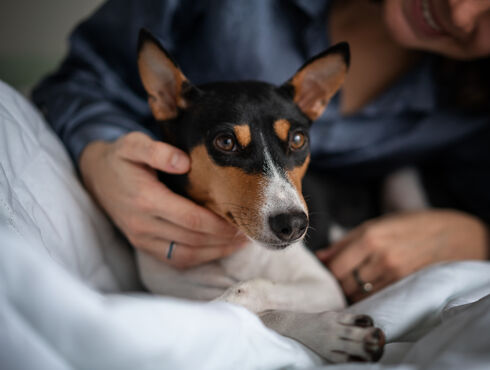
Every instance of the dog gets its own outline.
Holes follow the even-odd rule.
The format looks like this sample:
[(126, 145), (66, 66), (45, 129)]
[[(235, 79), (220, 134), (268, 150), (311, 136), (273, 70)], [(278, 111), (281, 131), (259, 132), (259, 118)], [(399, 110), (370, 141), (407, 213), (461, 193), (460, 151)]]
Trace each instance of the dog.
[(187, 270), (174, 268), (142, 252), (138, 252), (139, 271), (144, 285), (153, 293), (197, 300), (218, 300), (240, 305), (257, 314), (265, 325), (281, 334), (297, 340), (331, 362), (360, 361), (377, 361), (383, 353), (384, 335), (368, 316), (336, 312), (347, 305), (342, 291), (334, 277), (305, 247), (302, 241), (309, 224), (307, 207), (302, 194), (302, 180), (310, 160), (308, 131), (313, 121), (321, 115), (331, 98), (341, 86), (349, 64), (349, 49), (346, 43), (337, 44), (306, 62), (290, 79), (280, 86), (255, 81), (219, 82), (195, 86), (187, 79), (174, 60), (155, 37), (148, 30), (140, 30), (137, 62), (142, 83), (147, 93), (152, 114), (162, 128), (162, 139), (187, 152), (191, 159), (191, 171), (182, 176), (160, 174), (162, 181), (174, 191), (187, 196), (235, 225), (249, 237), (251, 244), (226, 258)]

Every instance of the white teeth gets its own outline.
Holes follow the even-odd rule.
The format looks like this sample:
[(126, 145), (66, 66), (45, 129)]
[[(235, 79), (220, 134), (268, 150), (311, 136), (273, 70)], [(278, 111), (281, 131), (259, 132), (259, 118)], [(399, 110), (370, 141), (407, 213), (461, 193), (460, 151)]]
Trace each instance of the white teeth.
[(435, 29), (434, 30), (439, 32), (442, 31), (441, 29), (436, 23), (434, 19), (430, 10), (429, 1), (430, 0), (422, 0), (421, 5), (422, 3), (422, 13), (425, 20), (431, 28)]

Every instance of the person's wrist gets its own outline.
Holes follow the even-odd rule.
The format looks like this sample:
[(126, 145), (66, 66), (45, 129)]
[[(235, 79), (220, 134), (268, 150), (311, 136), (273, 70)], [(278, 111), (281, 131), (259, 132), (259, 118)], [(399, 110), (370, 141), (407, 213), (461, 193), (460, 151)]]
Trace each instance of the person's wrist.
[(93, 185), (92, 176), (95, 170), (95, 166), (101, 159), (107, 149), (110, 145), (110, 143), (103, 141), (93, 141), (86, 146), (81, 153), (79, 159), (79, 167), (82, 180), (85, 185), (89, 191), (93, 192)]
[(490, 227), (482, 219), (472, 214), (458, 210), (450, 210), (455, 215), (461, 217), (463, 222), (458, 225), (465, 230), (471, 230), (470, 234), (472, 235), (473, 239), (465, 246), (473, 250), (473, 258), (481, 260), (488, 260), (490, 257), (490, 233), (489, 235)]

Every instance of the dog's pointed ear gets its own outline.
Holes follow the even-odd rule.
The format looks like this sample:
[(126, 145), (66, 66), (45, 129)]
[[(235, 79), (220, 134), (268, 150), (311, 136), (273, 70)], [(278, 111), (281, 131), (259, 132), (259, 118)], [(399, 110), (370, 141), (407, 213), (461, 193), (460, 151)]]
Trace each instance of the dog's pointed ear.
[(192, 86), (179, 68), (174, 60), (157, 39), (147, 29), (141, 29), (139, 34), (138, 49), (138, 66), (140, 77), (144, 87), (148, 94), (148, 101), (154, 117), (158, 120), (166, 120), (174, 118), (178, 115), (179, 109), (184, 109), (188, 106), (189, 102), (186, 96), (190, 94), (190, 90), (197, 89)]
[(296, 73), (293, 77), (284, 84), (281, 88), (292, 92), (294, 102), (307, 117), (313, 121), (321, 116), (330, 100), (340, 88), (343, 82), (349, 66), (350, 58), (349, 45), (344, 42), (335, 45), (306, 62)]

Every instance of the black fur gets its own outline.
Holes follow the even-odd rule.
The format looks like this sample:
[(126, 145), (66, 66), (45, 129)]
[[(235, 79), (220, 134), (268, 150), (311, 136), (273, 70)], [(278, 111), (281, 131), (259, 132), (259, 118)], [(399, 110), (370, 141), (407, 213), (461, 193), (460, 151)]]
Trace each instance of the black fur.
[[(280, 140), (274, 132), (273, 124), (276, 120), (285, 119), (291, 123), (290, 133), (301, 131), (307, 136), (311, 121), (297, 108), (292, 99), (278, 87), (263, 82), (244, 81), (240, 82), (222, 82), (203, 85), (191, 89), (193, 96), (186, 95), (190, 107), (181, 111), (176, 119), (157, 124), (162, 130), (160, 138), (189, 153), (195, 147), (201, 144), (205, 145), (212, 160), (219, 165), (238, 167), (247, 173), (260, 173), (264, 171), (265, 149), (270, 153), (273, 160), (279, 168), (290, 170), (303, 164), (309, 153), (308, 141), (300, 151), (290, 151), (287, 143)], [(213, 143), (216, 136), (225, 133), (234, 136), (233, 127), (238, 124), (249, 124), (252, 138), (251, 143), (244, 148), (238, 147), (235, 152), (225, 153), (216, 149)], [(161, 174), (161, 179), (166, 182), (170, 181), (170, 186), (180, 194), (185, 194), (182, 188), (185, 184), (185, 179), (168, 176)]]
[[(177, 118), (154, 124), (158, 129), (157, 136), (189, 154), (197, 145), (205, 145), (212, 160), (220, 166), (235, 166), (247, 173), (264, 173), (265, 151), (267, 150), (277, 167), (288, 171), (302, 165), (309, 154), (308, 131), (312, 122), (294, 103), (294, 87), (288, 81), (281, 86), (255, 81), (241, 81), (239, 82), (218, 82), (195, 86), (188, 82), (184, 82), (182, 93), (187, 105), (186, 109), (179, 110)], [(351, 226), (359, 220), (372, 215), (374, 211), (368, 195), (368, 190), (363, 187), (347, 187), (318, 174), (313, 174), (305, 180), (306, 199), (309, 205), (313, 226), (308, 233), (307, 242), (311, 248), (325, 247), (328, 243), (326, 228), (334, 222), (344, 226)], [(237, 150), (232, 152), (223, 152), (215, 147), (214, 140), (218, 135), (227, 134), (234, 137), (234, 125), (249, 124), (252, 142), (243, 149), (237, 144)], [(280, 119), (285, 119), (291, 124), (290, 135), (300, 131), (306, 136), (306, 143), (301, 150), (293, 151), (289, 148), (289, 143), (280, 140), (274, 131), (274, 122)], [(188, 177), (159, 173), (159, 178), (175, 192), (184, 195)], [(347, 43), (341, 43), (320, 54), (303, 65), (299, 70), (303, 69), (310, 62), (331, 53), (338, 53), (342, 55), (348, 67), (349, 61), (349, 51)], [(145, 30), (141, 31), (139, 41), (139, 50), (146, 41), (155, 42), (178, 69), (178, 65), (153, 35)], [(353, 210), (354, 217), (350, 216), (349, 209)]]
[[(263, 171), (264, 152), (267, 147), (276, 163), (282, 168), (289, 170), (303, 163), (308, 153), (307, 145), (302, 151), (294, 152), (288, 151), (287, 145), (274, 134), (273, 123), (279, 119), (287, 119), (291, 124), (291, 130), (301, 130), (307, 134), (310, 122), (289, 98), (283, 96), (275, 86), (261, 82), (245, 81), (247, 82), (227, 82), (202, 85), (198, 87), (201, 92), (200, 96), (191, 103), (189, 108), (181, 112), (177, 121), (167, 124), (175, 140), (174, 144), (180, 148), (188, 152), (199, 144), (205, 144), (212, 159), (218, 164), (224, 166), (236, 166), (248, 173), (258, 173)], [(246, 147), (230, 153), (224, 153), (216, 149), (213, 144), (214, 139), (217, 135), (225, 133), (234, 136), (233, 127), (240, 124), (249, 124), (253, 141)]]

